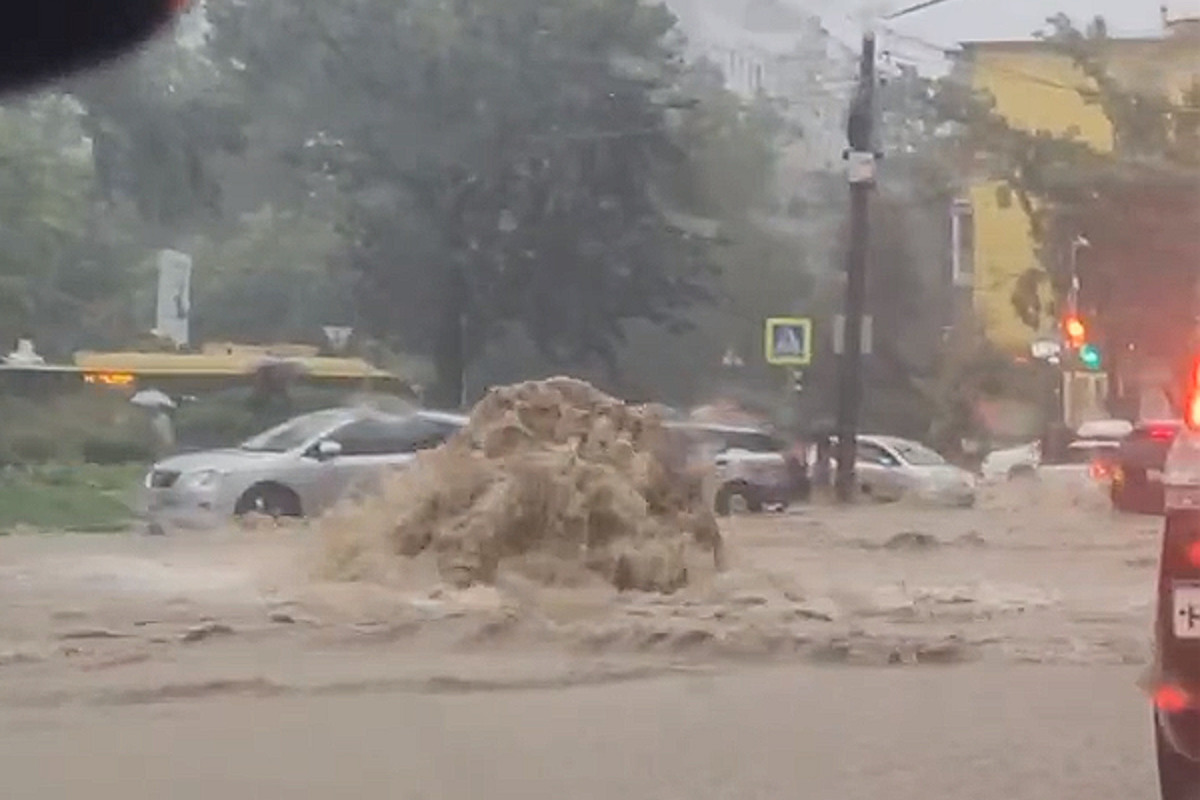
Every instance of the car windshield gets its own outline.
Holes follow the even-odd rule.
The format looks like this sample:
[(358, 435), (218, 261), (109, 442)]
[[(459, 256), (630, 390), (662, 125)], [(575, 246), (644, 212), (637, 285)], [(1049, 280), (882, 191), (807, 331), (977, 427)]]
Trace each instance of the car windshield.
[(892, 443), (892, 447), (901, 457), (904, 461), (914, 466), (939, 466), (947, 463), (943, 457), (935, 451), (925, 446), (915, 442), (898, 441)]
[(241, 443), (240, 449), (253, 452), (283, 453), (301, 446), (316, 436), (327, 430), (346, 416), (344, 411), (326, 411), (307, 415), (293, 419)]
[(754, 453), (770, 453), (779, 452), (784, 449), (781, 443), (768, 434), (762, 432), (748, 431), (732, 431), (723, 433), (719, 437), (723, 439), (726, 448), (730, 450), (742, 450)]

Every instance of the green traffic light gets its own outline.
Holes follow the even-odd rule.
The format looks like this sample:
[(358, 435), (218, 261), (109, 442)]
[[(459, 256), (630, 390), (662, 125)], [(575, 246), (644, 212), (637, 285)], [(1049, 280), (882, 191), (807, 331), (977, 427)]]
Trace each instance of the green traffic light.
[(1080, 347), (1079, 352), (1079, 358), (1081, 363), (1086, 367), (1090, 369), (1098, 369), (1101, 364), (1101, 356), (1100, 352), (1094, 345), (1089, 343)]

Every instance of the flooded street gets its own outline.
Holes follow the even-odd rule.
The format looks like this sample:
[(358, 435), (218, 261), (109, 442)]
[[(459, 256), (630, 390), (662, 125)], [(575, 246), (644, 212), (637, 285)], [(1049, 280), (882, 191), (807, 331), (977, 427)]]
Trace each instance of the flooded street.
[(1156, 519), (1113, 515), (1097, 496), (1029, 482), (989, 491), (977, 509), (952, 511), (910, 507), (804, 508), (784, 514), (726, 521), (729, 569), (671, 596), (623, 593), (598, 585), (544, 586), (505, 569), (496, 589), (449, 590), (419, 560), (390, 586), (314, 581), (310, 531), (253, 530), (201, 536), (17, 536), (0, 539), (0, 764), (19, 797), (173, 797), (246, 796), (472, 798), (514, 791), (530, 797), (627, 798), (1107, 798), (1154, 798), (1149, 706), (1137, 683), (1147, 660), (1158, 528)]
[(498, 797), (658, 800), (777, 800), (781, 798), (1037, 800), (1154, 800), (1148, 709), (1132, 689), (1136, 669), (1105, 667), (1026, 667), (1007, 669), (975, 666), (913, 670), (840, 670), (793, 666), (534, 692), (504, 691), (455, 695), (396, 692), (257, 699), (213, 698), (146, 707), (5, 711), (0, 761), (12, 797), (174, 798), (398, 798), (452, 800)]
[(1200, 444), (1200, 0), (1032, 0), (998, 5), (947, 0), (324, 0), (143, 0), (118, 4), (49, 0), (1, 25), (0, 198), (0, 799), (289, 800), (1179, 800), (1199, 787), (1200, 542), (1194, 534)]

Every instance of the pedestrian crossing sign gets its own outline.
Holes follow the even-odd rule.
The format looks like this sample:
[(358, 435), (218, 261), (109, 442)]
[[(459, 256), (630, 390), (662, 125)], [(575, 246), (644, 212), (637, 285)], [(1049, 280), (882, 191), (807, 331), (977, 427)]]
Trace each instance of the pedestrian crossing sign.
[(810, 364), (812, 355), (812, 322), (810, 318), (779, 317), (767, 319), (765, 327), (765, 358), (768, 364), (787, 366), (806, 366)]

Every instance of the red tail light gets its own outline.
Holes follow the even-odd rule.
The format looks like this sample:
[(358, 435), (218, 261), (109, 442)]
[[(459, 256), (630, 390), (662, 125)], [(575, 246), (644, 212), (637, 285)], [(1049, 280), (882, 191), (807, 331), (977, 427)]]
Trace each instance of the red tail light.
[(1101, 481), (1109, 477), (1111, 473), (1111, 466), (1102, 461), (1095, 461), (1091, 463), (1089, 470), (1090, 476), (1093, 480)]
[(1154, 703), (1157, 708), (1165, 713), (1174, 714), (1180, 713), (1188, 709), (1191, 704), (1191, 698), (1188, 693), (1178, 686), (1170, 685), (1164, 685), (1155, 690), (1154, 697)]
[(1196, 429), (1200, 428), (1200, 358), (1193, 361), (1188, 378), (1188, 383), (1184, 406), (1184, 421), (1189, 428)]

